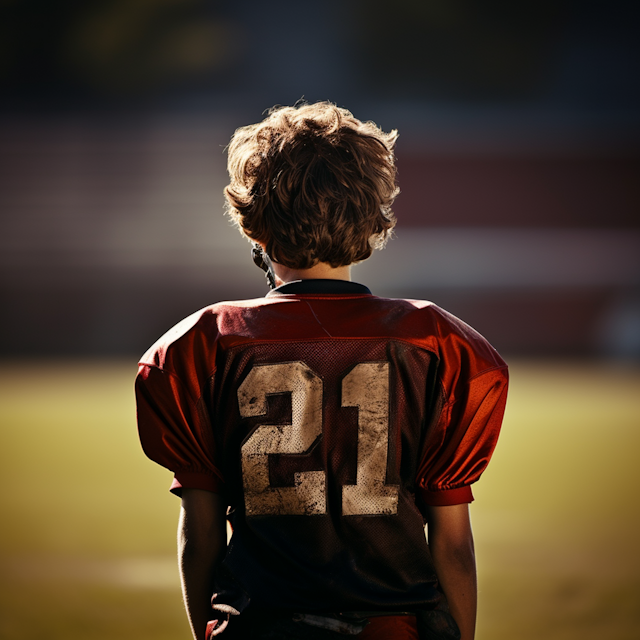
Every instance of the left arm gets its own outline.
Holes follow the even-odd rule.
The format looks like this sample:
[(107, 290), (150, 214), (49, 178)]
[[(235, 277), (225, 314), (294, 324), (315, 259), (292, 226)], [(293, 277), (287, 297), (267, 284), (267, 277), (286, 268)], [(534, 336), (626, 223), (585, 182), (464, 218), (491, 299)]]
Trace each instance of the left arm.
[(178, 532), (178, 551), (181, 581), (184, 600), (193, 634), (194, 640), (204, 640), (207, 622), (215, 617), (211, 604), (214, 586), (214, 571), (224, 556), (227, 544), (226, 529), (226, 504), (218, 494), (198, 489), (182, 489), (182, 504)]

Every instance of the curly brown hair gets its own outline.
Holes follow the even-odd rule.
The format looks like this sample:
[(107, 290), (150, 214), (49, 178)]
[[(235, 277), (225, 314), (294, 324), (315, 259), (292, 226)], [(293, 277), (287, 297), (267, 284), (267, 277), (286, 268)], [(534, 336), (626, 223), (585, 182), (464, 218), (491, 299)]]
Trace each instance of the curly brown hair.
[(382, 248), (396, 222), (390, 207), (398, 193), (393, 148), (398, 135), (396, 129), (386, 134), (374, 122), (361, 122), (347, 110), (327, 102), (274, 108), (262, 122), (240, 128), (234, 134), (228, 147), (228, 168), (230, 183), (225, 189), (227, 212), (245, 236), (263, 245), (268, 255), (276, 262), (293, 269), (307, 269), (321, 261), (337, 268), (364, 260), (371, 255), (373, 248)]

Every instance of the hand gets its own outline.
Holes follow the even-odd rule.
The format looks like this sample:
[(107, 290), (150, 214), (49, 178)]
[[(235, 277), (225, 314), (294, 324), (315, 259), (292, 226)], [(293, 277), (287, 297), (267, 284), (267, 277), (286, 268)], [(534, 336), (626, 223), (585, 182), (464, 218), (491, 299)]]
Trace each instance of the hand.
[(223, 633), (228, 626), (229, 618), (230, 617), (228, 613), (221, 612), (217, 612), (217, 617), (207, 623), (206, 632), (205, 636), (206, 640), (210, 640), (210, 638), (217, 636)]

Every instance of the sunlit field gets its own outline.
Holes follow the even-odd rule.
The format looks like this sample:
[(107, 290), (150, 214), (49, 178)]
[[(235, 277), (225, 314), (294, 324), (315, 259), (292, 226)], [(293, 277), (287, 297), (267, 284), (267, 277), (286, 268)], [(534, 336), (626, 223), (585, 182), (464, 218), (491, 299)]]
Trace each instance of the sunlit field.
[[(0, 639), (5, 640), (177, 640), (190, 638), (181, 602), (174, 551), (179, 500), (168, 493), (170, 474), (144, 459), (136, 437), (132, 383), (136, 365), (122, 362), (22, 363), (0, 365), (0, 473), (2, 477), (0, 544)], [(512, 366), (512, 386), (503, 435), (490, 468), (474, 490), (477, 499), (472, 508), (480, 577), (479, 640), (637, 640), (640, 636), (640, 462), (640, 369), (591, 364), (515, 362)]]

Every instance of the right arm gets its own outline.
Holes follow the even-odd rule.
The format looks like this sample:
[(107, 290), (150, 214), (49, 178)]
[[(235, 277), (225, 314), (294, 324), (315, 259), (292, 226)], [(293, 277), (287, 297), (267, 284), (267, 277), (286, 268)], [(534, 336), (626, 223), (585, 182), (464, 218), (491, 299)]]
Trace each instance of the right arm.
[(456, 621), (461, 633), (461, 640), (473, 640), (475, 636), (477, 597), (477, 584), (474, 545), (469, 516), (468, 503), (448, 506), (428, 507), (428, 540), (437, 576), (448, 602), (451, 614)]
[(197, 489), (182, 489), (182, 503), (178, 531), (178, 556), (183, 596), (193, 635), (195, 640), (205, 640), (207, 622), (215, 617), (211, 604), (214, 587), (214, 577), (215, 569), (224, 557), (227, 545), (226, 522), (226, 505), (221, 496), (213, 492)]

